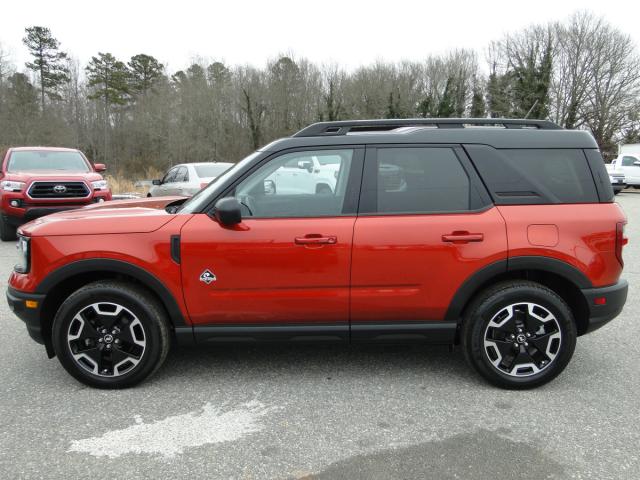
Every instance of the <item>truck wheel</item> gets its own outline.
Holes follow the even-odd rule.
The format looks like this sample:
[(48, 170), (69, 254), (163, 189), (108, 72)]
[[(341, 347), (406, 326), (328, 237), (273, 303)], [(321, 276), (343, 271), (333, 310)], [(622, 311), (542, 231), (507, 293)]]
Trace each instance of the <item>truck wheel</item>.
[(154, 373), (166, 358), (170, 344), (167, 318), (163, 308), (147, 291), (133, 284), (115, 281), (99, 281), (82, 287), (67, 298), (59, 308), (54, 318), (52, 334), (53, 346), (62, 366), (79, 381), (92, 387), (114, 389), (134, 386)]
[(329, 195), (333, 194), (331, 187), (328, 185), (323, 183), (321, 184), (316, 185), (316, 194)]
[(8, 224), (4, 216), (0, 215), (0, 239), (3, 241), (11, 241), (17, 239), (16, 228)]
[(530, 281), (512, 281), (498, 284), (482, 292), (470, 305), (463, 321), (462, 340), (466, 359), (483, 377), (496, 386), (511, 389), (524, 389), (537, 387), (550, 381), (562, 372), (571, 359), (575, 348), (577, 333), (572, 312), (562, 298), (548, 288)]

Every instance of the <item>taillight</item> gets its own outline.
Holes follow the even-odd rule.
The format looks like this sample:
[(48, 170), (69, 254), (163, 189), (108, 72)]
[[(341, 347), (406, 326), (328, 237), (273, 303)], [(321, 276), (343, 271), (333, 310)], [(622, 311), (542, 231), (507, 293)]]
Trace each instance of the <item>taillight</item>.
[(206, 187), (209, 183), (205, 182), (206, 183), (200, 183), (200, 189), (202, 189)]
[(622, 252), (623, 246), (628, 243), (628, 238), (624, 234), (625, 226), (626, 222), (618, 222), (616, 225), (616, 235), (615, 250), (616, 256), (622, 266), (624, 266), (624, 262), (622, 256)]

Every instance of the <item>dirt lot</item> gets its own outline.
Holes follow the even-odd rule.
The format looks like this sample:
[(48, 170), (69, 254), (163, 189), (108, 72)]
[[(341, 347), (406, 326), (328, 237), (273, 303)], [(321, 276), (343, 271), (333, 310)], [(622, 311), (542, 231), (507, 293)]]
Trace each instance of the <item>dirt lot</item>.
[[(556, 381), (531, 392), (506, 392), (488, 386), (466, 366), (460, 353), (441, 348), (403, 347), (228, 347), (216, 350), (174, 350), (158, 374), (139, 387), (124, 391), (100, 391), (84, 387), (63, 371), (56, 360), (47, 360), (43, 347), (34, 343), (3, 301), (0, 307), (0, 467), (2, 478), (215, 478), (278, 479), (295, 478), (350, 479), (549, 478), (640, 479), (640, 407), (640, 329), (637, 312), (640, 302), (640, 193), (621, 193), (619, 200), (629, 217), (626, 277), (630, 283), (629, 300), (621, 317), (595, 333), (579, 339), (573, 362)], [(13, 243), (0, 244), (0, 276), (3, 288), (16, 257)]]

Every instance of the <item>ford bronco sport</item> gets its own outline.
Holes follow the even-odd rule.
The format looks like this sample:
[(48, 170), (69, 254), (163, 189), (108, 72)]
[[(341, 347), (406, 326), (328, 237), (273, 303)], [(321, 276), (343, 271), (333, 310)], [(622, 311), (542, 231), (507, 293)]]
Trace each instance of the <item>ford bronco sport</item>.
[[(625, 215), (613, 200), (612, 188), (596, 143), (588, 132), (564, 130), (547, 121), (492, 119), (420, 119), (328, 122), (311, 125), (291, 137), (274, 142), (253, 153), (188, 200), (165, 198), (105, 203), (43, 217), (21, 227), (18, 242), (21, 258), (9, 280), (7, 300), (33, 337), (77, 379), (94, 387), (117, 388), (134, 385), (159, 369), (174, 338), (180, 344), (216, 344), (239, 341), (430, 342), (461, 345), (468, 362), (487, 380), (504, 388), (531, 388), (552, 380), (565, 368), (573, 354), (577, 336), (592, 332), (619, 314), (627, 296), (627, 282), (622, 280)], [(273, 189), (278, 172), (311, 158), (335, 165), (335, 181), (330, 191)]]
[(106, 182), (100, 174), (106, 167), (102, 164), (92, 165), (81, 152), (74, 149), (42, 147), (9, 148), (3, 158), (0, 173), (0, 238), (4, 241), (16, 239), (16, 227), (38, 217), (52, 213), (81, 207), (88, 204), (111, 200), (111, 194)]

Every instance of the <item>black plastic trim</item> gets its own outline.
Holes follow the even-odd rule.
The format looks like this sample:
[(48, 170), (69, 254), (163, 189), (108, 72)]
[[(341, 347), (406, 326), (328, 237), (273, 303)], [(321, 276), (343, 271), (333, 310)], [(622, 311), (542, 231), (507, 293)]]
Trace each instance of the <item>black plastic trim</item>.
[(200, 344), (223, 343), (270, 342), (349, 342), (349, 326), (347, 322), (339, 324), (305, 324), (251, 325), (210, 325), (193, 327), (193, 333), (196, 343)]
[(402, 321), (403, 322), (365, 323), (351, 323), (351, 339), (352, 343), (425, 343), (448, 344), (454, 343), (457, 329), (457, 322), (429, 321), (414, 321), (410, 322)]
[[(25, 323), (30, 337), (39, 344), (46, 344), (41, 328), (40, 313), (45, 295), (41, 294), (22, 292), (8, 286), (6, 292), (7, 303), (15, 315)], [(38, 307), (34, 309), (27, 308), (25, 303), (28, 299), (38, 301)]]
[(444, 318), (445, 321), (450, 321), (459, 322), (461, 318), (463, 310), (469, 301), (482, 285), (499, 275), (507, 272), (508, 266), (508, 260), (504, 259), (490, 264), (477, 271), (468, 278), (465, 281), (458, 289), (451, 301)]
[(593, 285), (586, 276), (575, 267), (565, 262), (550, 257), (538, 256), (513, 257), (495, 262), (484, 267), (477, 271), (465, 280), (455, 294), (444, 317), (444, 321), (460, 321), (464, 308), (482, 285), (501, 274), (523, 270), (536, 270), (555, 274), (571, 282), (581, 289), (590, 289)]
[(170, 245), (171, 257), (173, 261), (177, 264), (181, 263), (180, 237), (181, 235), (172, 235), (170, 238)]
[(186, 322), (176, 301), (168, 288), (156, 277), (152, 274), (137, 266), (124, 261), (111, 259), (88, 259), (72, 262), (52, 272), (40, 282), (36, 288), (35, 292), (39, 294), (46, 294), (57, 285), (69, 278), (79, 274), (100, 271), (104, 271), (123, 274), (134, 278), (153, 291), (161, 301), (166, 309), (174, 326), (185, 326)]
[[(626, 301), (628, 293), (628, 282), (622, 278), (615, 284), (610, 286), (586, 289), (581, 290), (587, 302), (590, 312), (587, 324), (587, 329), (582, 334), (590, 333), (600, 328), (612, 320), (620, 314)], [(595, 305), (595, 298), (602, 297), (606, 298), (606, 305)]]
[(383, 119), (361, 120), (349, 120), (329, 122), (319, 122), (308, 126), (294, 134), (293, 137), (305, 137), (345, 135), (355, 128), (369, 130), (374, 128), (381, 129), (390, 129), (402, 127), (429, 126), (441, 128), (463, 128), (467, 125), (478, 126), (488, 126), (501, 125), (506, 128), (530, 128), (550, 130), (558, 130), (563, 128), (548, 120), (522, 119), (488, 118), (411, 118), (409, 119)]
[(581, 289), (591, 288), (593, 285), (586, 275), (575, 267), (563, 261), (554, 258), (542, 256), (519, 256), (508, 258), (508, 271), (527, 270), (538, 270), (553, 273), (562, 277), (568, 280)]

